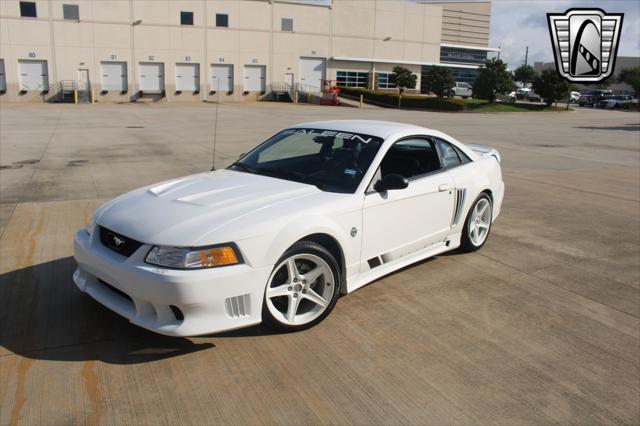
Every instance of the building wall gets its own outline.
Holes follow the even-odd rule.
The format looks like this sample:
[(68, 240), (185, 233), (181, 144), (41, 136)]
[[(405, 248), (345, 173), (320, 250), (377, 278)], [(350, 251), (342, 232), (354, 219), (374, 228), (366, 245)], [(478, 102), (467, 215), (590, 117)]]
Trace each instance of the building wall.
[[(52, 95), (61, 80), (79, 81), (79, 70), (87, 70), (97, 101), (128, 101), (138, 99), (140, 62), (162, 63), (164, 67), (165, 98), (157, 94), (139, 100), (188, 101), (208, 100), (212, 95), (210, 64), (233, 64), (234, 91), (214, 94), (222, 100), (257, 100), (261, 93), (244, 91), (244, 65), (263, 65), (266, 71), (266, 84), (299, 79), (300, 57), (326, 58), (326, 78), (335, 79), (338, 70), (373, 72), (389, 72), (396, 60), (420, 75), (420, 63), (438, 63), (440, 59), (440, 43), (450, 39), (448, 15), (456, 13), (466, 16), (490, 12), (490, 4), (464, 3), (424, 4), (395, 0), (334, 0), (332, 5), (317, 5), (261, 0), (119, 0), (36, 0), (37, 18), (20, 17), (19, 0), (0, 0), (0, 58), (4, 60), (7, 88), (0, 101), (18, 101), (39, 102)], [(18, 61), (27, 59), (47, 60), (50, 94), (31, 91), (20, 93)], [(127, 92), (110, 91), (103, 94), (101, 62), (126, 62)], [(200, 88), (198, 92), (176, 92), (176, 63), (199, 64)], [(80, 21), (63, 20), (63, 4), (79, 5)], [(180, 11), (193, 11), (194, 25), (180, 25)], [(216, 27), (216, 13), (228, 14), (229, 28)], [(282, 18), (293, 19), (293, 31), (281, 31)], [(482, 43), (484, 39), (474, 39), (473, 45)], [(464, 24), (457, 31), (465, 33)]]
[(436, 3), (441, 7), (443, 12), (442, 27), (442, 43), (446, 43), (464, 45), (488, 46), (490, 26), (491, 8), (491, 1), (484, 2), (450, 2)]

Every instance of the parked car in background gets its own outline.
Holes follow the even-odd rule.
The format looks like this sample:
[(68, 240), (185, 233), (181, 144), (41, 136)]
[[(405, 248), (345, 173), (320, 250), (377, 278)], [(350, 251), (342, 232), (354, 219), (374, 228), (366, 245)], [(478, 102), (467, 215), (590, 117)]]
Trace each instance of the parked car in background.
[(634, 97), (627, 95), (610, 95), (605, 97), (599, 101), (597, 106), (600, 108), (609, 109), (619, 108), (624, 105), (634, 103)]
[(581, 93), (580, 92), (572, 91), (570, 94), (569, 102), (572, 103), (577, 103), (581, 97)]
[(600, 101), (604, 99), (607, 95), (608, 96), (614, 95), (613, 94), (612, 90), (592, 90), (581, 96), (578, 101), (578, 106), (587, 106), (596, 107)]
[(542, 99), (538, 94), (531, 90), (528, 93), (526, 96), (526, 100), (530, 101), (531, 102), (541, 102), (542, 100)]
[(516, 100), (523, 100), (535, 102), (541, 102), (541, 97), (530, 89), (528, 88), (520, 88), (515, 91), (511, 92), (508, 96), (508, 101), (512, 103), (516, 102)]
[(449, 95), (453, 97), (454, 96), (459, 96), (465, 99), (472, 96), (472, 87), (469, 83), (461, 82), (456, 82), (455, 85), (450, 91)]

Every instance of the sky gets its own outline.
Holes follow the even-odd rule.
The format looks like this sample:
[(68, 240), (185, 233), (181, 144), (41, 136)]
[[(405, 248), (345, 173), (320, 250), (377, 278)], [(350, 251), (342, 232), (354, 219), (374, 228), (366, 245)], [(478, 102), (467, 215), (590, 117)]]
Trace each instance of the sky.
[(598, 1), (572, 0), (563, 1), (541, 0), (532, 1), (504, 0), (494, 0), (492, 4), (492, 12), (490, 36), (490, 47), (501, 47), (502, 51), (500, 57), (513, 69), (524, 63), (526, 46), (529, 46), (528, 64), (533, 65), (535, 61), (553, 62), (553, 55), (546, 16), (547, 12), (563, 13), (570, 8), (600, 8), (609, 13), (624, 13), (618, 56), (640, 56), (640, 0), (602, 0)]

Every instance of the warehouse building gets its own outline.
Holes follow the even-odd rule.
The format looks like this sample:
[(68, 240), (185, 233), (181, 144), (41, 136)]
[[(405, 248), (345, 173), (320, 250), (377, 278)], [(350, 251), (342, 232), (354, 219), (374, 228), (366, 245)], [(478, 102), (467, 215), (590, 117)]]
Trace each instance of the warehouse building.
[(494, 49), (488, 46), (491, 2), (423, 2), (392, 0), (118, 0), (1, 0), (0, 5), (0, 102), (33, 102), (65, 99), (107, 101), (198, 101), (215, 99), (237, 101), (260, 99), (274, 90), (319, 92), (322, 80), (330, 80), (339, 85), (393, 90), (395, 84), (389, 77), (394, 66), (401, 65), (412, 70), (418, 77), (418, 90), (423, 74), (432, 66), (449, 66), (459, 81), (473, 81), (479, 66)]

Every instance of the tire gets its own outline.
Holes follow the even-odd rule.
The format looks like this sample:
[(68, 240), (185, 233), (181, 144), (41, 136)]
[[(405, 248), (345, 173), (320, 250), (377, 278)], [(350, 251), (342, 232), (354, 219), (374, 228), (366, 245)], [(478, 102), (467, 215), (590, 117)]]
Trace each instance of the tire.
[[(287, 250), (277, 262), (268, 280), (265, 290), (262, 313), (263, 322), (271, 328), (285, 332), (305, 330), (319, 323), (330, 314), (336, 303), (339, 296), (342, 283), (339, 264), (330, 252), (324, 247), (314, 242), (308, 241), (302, 241), (295, 244)], [(307, 277), (310, 273), (315, 274), (310, 281)]]
[[(461, 249), (467, 252), (473, 252), (479, 250), (486, 242), (490, 233), (492, 221), (492, 202), (490, 197), (485, 193), (481, 193), (472, 205), (465, 221), (462, 234)], [(476, 220), (479, 209), (481, 212), (479, 221)], [(478, 225), (482, 222), (486, 227)]]

